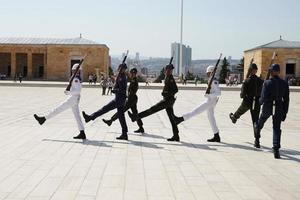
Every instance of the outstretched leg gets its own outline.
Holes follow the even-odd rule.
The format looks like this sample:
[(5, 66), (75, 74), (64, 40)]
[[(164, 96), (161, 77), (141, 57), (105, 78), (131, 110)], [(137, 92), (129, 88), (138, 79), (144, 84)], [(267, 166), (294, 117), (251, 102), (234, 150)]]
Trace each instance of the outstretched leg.
[(116, 108), (117, 105), (115, 100), (113, 100), (106, 105), (102, 107), (102, 108), (90, 115), (88, 115), (83, 111), (82, 113), (84, 118), (86, 122), (86, 123), (90, 121), (90, 120), (94, 120), (100, 116)]
[(142, 112), (137, 114), (138, 115), (135, 115), (130, 112), (128, 112), (129, 116), (133, 122), (153, 114), (166, 108), (167, 107), (169, 102), (166, 100), (164, 99), (162, 100), (150, 108)]
[(211, 103), (210, 103), (208, 98), (206, 98), (205, 101), (193, 110), (190, 112), (183, 115), (183, 117), (184, 121), (185, 121), (203, 112), (209, 108), (210, 106), (211, 108)]

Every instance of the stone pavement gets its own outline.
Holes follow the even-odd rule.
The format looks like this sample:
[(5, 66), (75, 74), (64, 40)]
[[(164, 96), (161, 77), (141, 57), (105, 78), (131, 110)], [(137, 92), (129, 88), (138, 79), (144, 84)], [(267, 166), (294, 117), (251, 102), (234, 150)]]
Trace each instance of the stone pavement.
[[(290, 112), (283, 126), (282, 143), (282, 160), (275, 160), (271, 151), (272, 144), (271, 121), (269, 120), (262, 132), (262, 150), (257, 150), (252, 147), (253, 136), (249, 113), (245, 114), (237, 124), (233, 126), (228, 117), (228, 113), (237, 108), (240, 101), (238, 91), (225, 91), (220, 99), (216, 109), (217, 122), (221, 131), (222, 143), (212, 144), (207, 143), (206, 139), (211, 137), (212, 133), (205, 113), (179, 125), (181, 139), (180, 143), (167, 142), (166, 138), (171, 136), (171, 127), (165, 110), (144, 119), (144, 126), (147, 133), (143, 136), (132, 133), (138, 126), (127, 119), (129, 130), (129, 141), (118, 141), (114, 138), (120, 134), (120, 126), (117, 120), (111, 127), (106, 126), (100, 118), (86, 126), (86, 132), (89, 139), (84, 142), (73, 140), (72, 137), (78, 133), (74, 118), (69, 110), (48, 121), (42, 127), (33, 119), (33, 113), (43, 114), (65, 98), (62, 88), (16, 87), (1, 86), (0, 91), (0, 123), (1, 127), (0, 132), (0, 199), (14, 200), (23, 199), (42, 200), (46, 199), (77, 200), (108, 199), (141, 200), (145, 199), (154, 200), (188, 200), (192, 199), (215, 200), (254, 199), (268, 200), (272, 199), (285, 200), (300, 199), (300, 137), (299, 133), (300, 125), (300, 93), (291, 93)], [(178, 93), (175, 105), (175, 114), (180, 115), (194, 108), (203, 98), (203, 91), (193, 91), (183, 90)], [(101, 96), (100, 89), (85, 88), (83, 92), (80, 107), (88, 113), (93, 112), (110, 100), (113, 96)], [(161, 99), (160, 90), (140, 90), (138, 93), (139, 99), (138, 107), (141, 112)], [(110, 118), (112, 112), (103, 117)]]

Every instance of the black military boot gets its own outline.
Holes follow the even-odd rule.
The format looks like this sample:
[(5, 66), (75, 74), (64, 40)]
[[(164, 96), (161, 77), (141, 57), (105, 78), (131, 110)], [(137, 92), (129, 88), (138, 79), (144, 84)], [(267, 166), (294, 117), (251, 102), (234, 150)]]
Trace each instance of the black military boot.
[(233, 124), (234, 122), (234, 125), (237, 121), (237, 119), (235, 118), (233, 113), (230, 113), (229, 116)]
[(80, 135), (78, 135), (72, 138), (75, 139), (86, 139), (86, 136), (84, 130), (81, 130), (79, 134)]
[(84, 118), (86, 123), (89, 123), (87, 122), (91, 121), (91, 117), (88, 115), (83, 111), (82, 112), (83, 118)]
[(219, 134), (220, 133), (216, 133), (216, 135), (215, 133), (213, 138), (207, 140), (207, 142), (221, 142), (221, 140)]
[(46, 120), (46, 118), (44, 117), (39, 117), (38, 115), (34, 114), (34, 118), (37, 120), (40, 125), (42, 125)]
[(259, 138), (256, 138), (254, 142), (254, 147), (256, 148), (260, 148), (260, 142)]
[(128, 140), (128, 136), (127, 133), (123, 133), (118, 137), (115, 139), (122, 140)]
[(109, 120), (103, 119), (101, 120), (109, 126), (111, 126), (112, 122), (112, 120)]
[(177, 125), (184, 121), (184, 119), (185, 118), (181, 117), (174, 116), (174, 120)]
[(133, 122), (137, 120), (137, 116), (132, 113), (129, 111), (128, 110), (128, 114), (131, 119), (132, 123)]
[(280, 153), (278, 148), (274, 148), (273, 146), (273, 152), (275, 160), (276, 159), (280, 159), (281, 157), (280, 158)]
[(257, 124), (255, 122), (253, 126), (254, 130), (254, 138), (255, 136), (254, 147), (256, 148), (260, 148), (260, 130)]
[(142, 127), (138, 128), (140, 129), (133, 131), (136, 133), (144, 133), (144, 128)]
[(177, 135), (173, 135), (172, 137), (167, 139), (167, 141), (175, 141), (180, 142), (180, 139), (178, 133)]

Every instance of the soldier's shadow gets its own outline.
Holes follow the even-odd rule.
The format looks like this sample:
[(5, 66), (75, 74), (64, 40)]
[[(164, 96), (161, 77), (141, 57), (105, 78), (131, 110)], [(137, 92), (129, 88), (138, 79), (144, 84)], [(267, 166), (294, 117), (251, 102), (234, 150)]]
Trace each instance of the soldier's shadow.
[[(300, 159), (293, 156), (300, 156), (300, 151), (298, 151), (290, 149), (281, 149), (280, 151), (281, 159), (284, 160), (289, 160), (294, 161), (300, 163)], [(261, 147), (270, 151), (271, 152), (273, 152), (272, 148), (264, 146), (261, 146)]]
[[(237, 149), (241, 149), (251, 151), (262, 151), (262, 149), (258, 149), (253, 147), (239, 144), (233, 144), (224, 142), (220, 142), (222, 143), (218, 143), (221, 145), (215, 145), (213, 144), (209, 146), (223, 146)], [(253, 144), (251, 143), (247, 143), (250, 144), (253, 146)]]
[[(238, 144), (231, 144), (223, 142), (219, 143), (224, 145), (228, 147), (235, 148), (252, 151), (263, 151), (264, 149), (267, 150), (272, 153), (272, 148), (265, 146), (261, 145), (261, 149), (256, 149), (258, 148), (251, 147), (253, 144), (249, 142), (246, 142), (246, 144), (250, 144), (251, 146), (247, 146)], [(293, 150), (289, 149), (283, 149), (281, 150), (280, 151), (281, 155), (281, 159), (284, 160), (291, 160), (300, 163), (300, 159), (292, 156), (300, 156), (300, 151)], [(221, 146), (219, 145), (209, 145), (212, 146)]]
[(112, 147), (112, 145), (108, 145), (102, 141), (90, 140), (89, 139), (78, 141), (63, 140), (51, 139), (43, 139), (42, 141), (58, 142), (63, 143), (68, 143), (79, 144), (88, 145), (95, 146), (108, 147)]
[[(155, 142), (147, 143), (148, 145), (150, 144), (165, 145), (180, 146), (184, 146), (186, 147), (199, 149), (206, 150), (213, 150), (217, 151), (217, 149), (215, 148), (211, 148), (210, 146), (202, 144), (198, 144), (186, 142), (180, 141), (182, 142), (165, 142), (167, 143), (159, 142)], [(140, 135), (142, 137), (147, 137), (157, 139), (167, 139), (163, 136), (154, 134), (145, 133)], [(147, 142), (141, 142), (144, 144)], [(158, 147), (161, 148), (162, 150), (162, 147)]]

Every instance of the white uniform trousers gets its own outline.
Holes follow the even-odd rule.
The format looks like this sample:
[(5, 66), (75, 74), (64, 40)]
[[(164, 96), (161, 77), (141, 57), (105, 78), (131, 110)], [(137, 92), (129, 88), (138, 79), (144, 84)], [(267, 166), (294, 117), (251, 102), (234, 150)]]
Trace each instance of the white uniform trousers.
[(67, 99), (60, 104), (48, 113), (45, 117), (47, 120), (70, 108), (72, 108), (73, 113), (77, 123), (78, 129), (81, 130), (79, 131), (84, 130), (84, 126), (82, 122), (79, 110), (79, 106), (80, 96), (78, 95), (71, 96), (70, 94)]
[(218, 127), (217, 126), (214, 114), (214, 109), (218, 101), (218, 98), (216, 97), (205, 97), (205, 101), (197, 107), (192, 111), (183, 115), (184, 121), (185, 121), (205, 111), (207, 111), (208, 120), (209, 120), (211, 127), (213, 131), (213, 133), (218, 133), (219, 131)]

